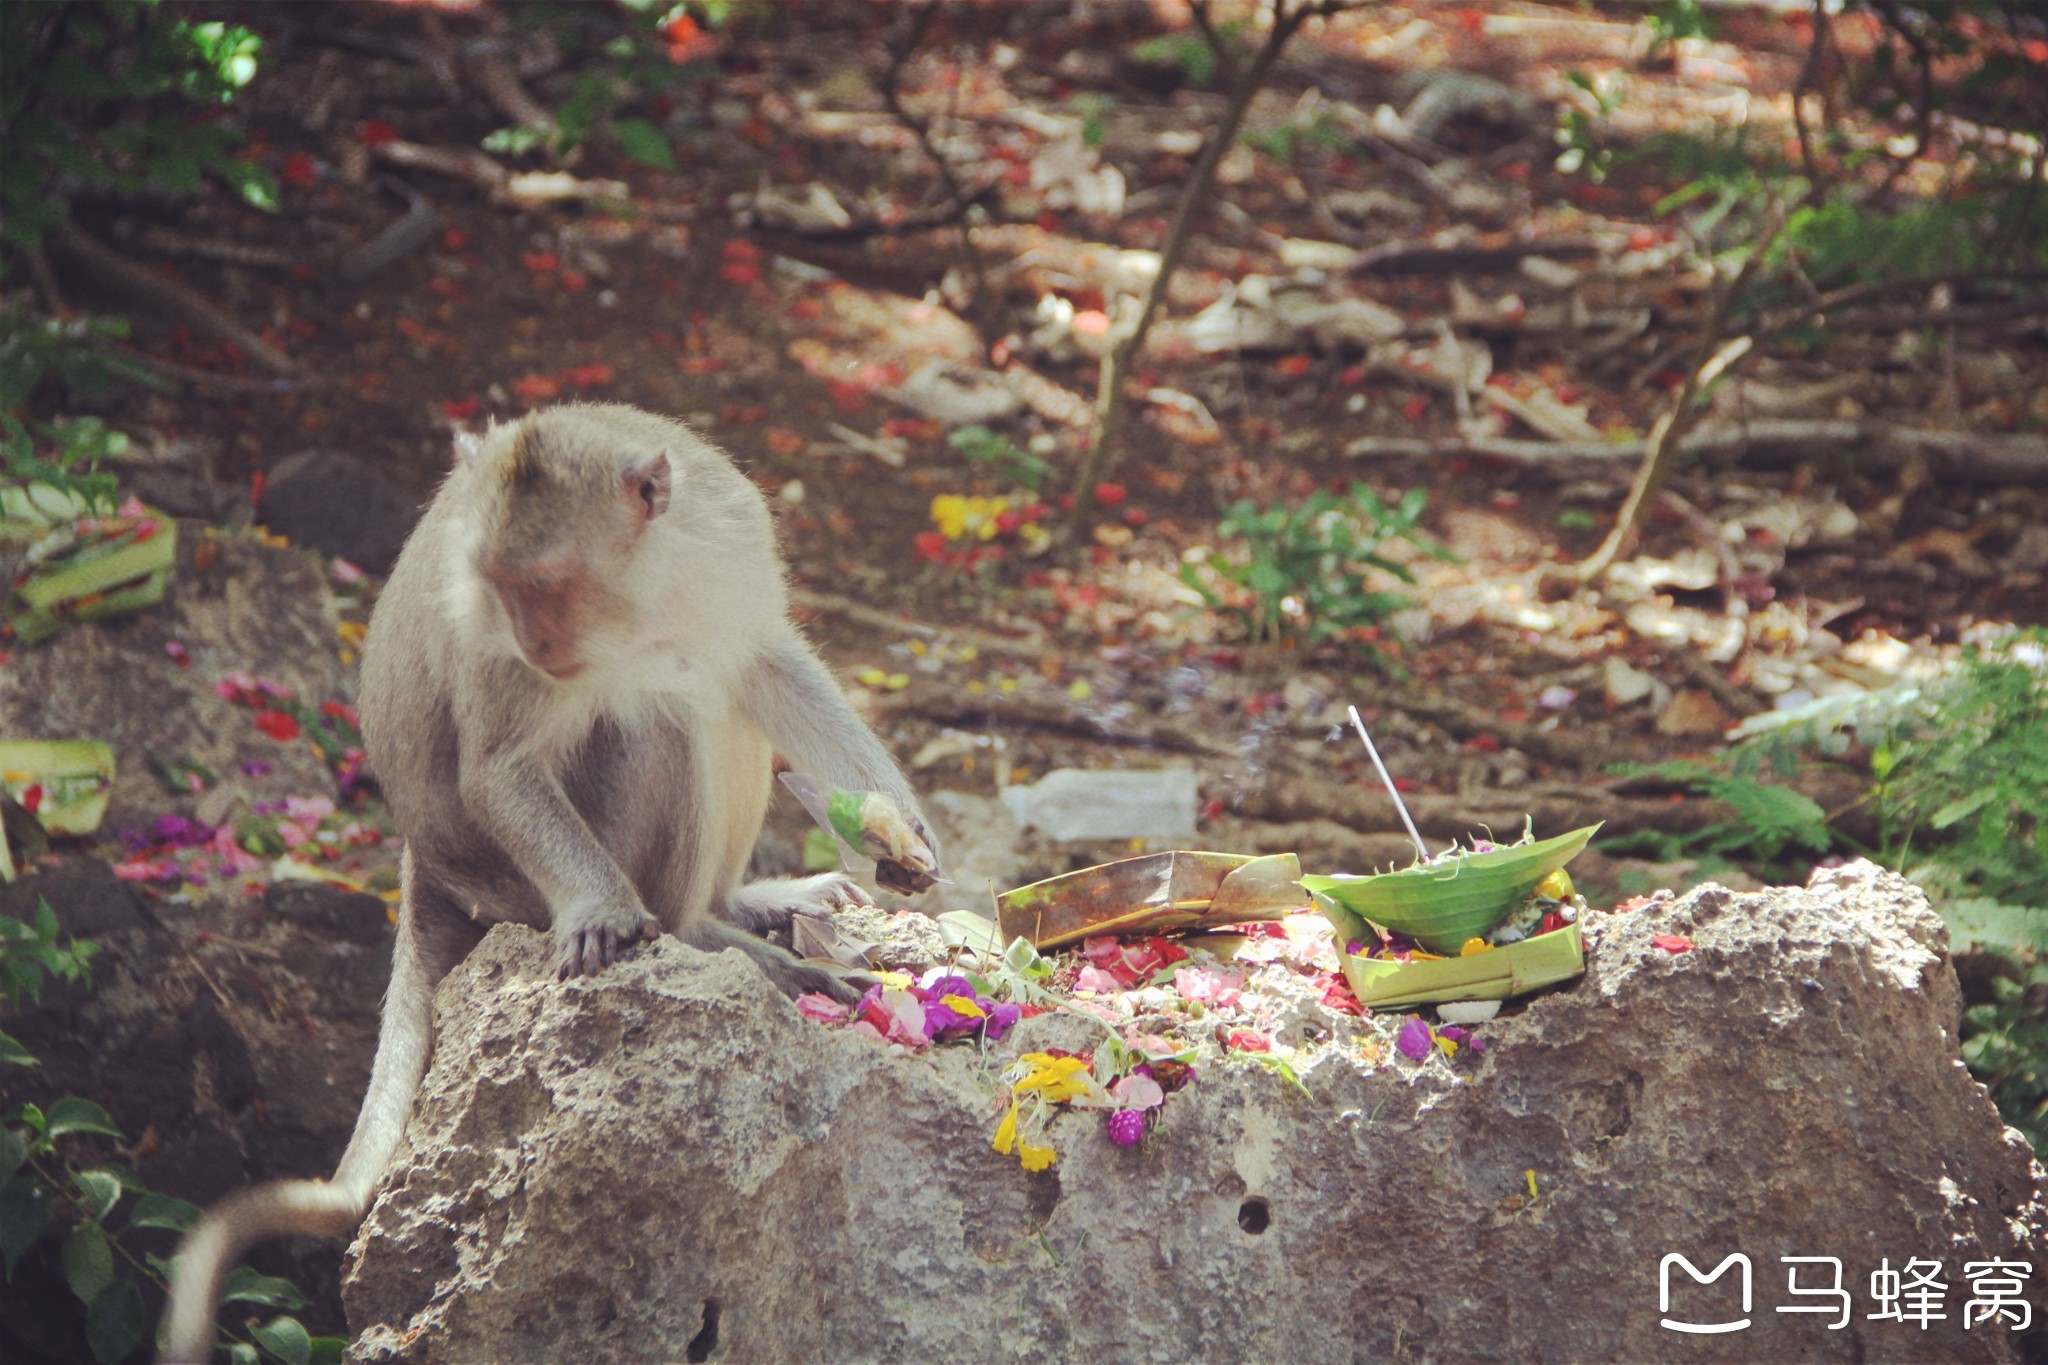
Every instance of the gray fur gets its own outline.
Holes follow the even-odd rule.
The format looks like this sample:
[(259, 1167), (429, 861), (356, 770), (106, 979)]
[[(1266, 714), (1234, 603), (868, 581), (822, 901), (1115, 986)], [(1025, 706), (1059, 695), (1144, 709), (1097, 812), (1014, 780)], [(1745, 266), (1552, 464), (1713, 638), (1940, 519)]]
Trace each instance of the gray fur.
[[(458, 462), (400, 556), (374, 615), (365, 649), (361, 706), (368, 757), (406, 844), (399, 938), (371, 1082), (355, 1133), (333, 1180), (278, 1182), (225, 1200), (186, 1240), (172, 1285), (165, 1359), (198, 1362), (209, 1354), (220, 1283), (248, 1242), (286, 1231), (343, 1235), (357, 1225), (398, 1142), (428, 1059), (433, 989), (495, 922), (514, 921), (553, 932), (558, 974), (596, 973), (634, 943), (665, 930), (707, 949), (741, 948), (786, 992), (850, 993), (847, 985), (746, 932), (865, 897), (838, 875), (740, 884), (769, 800), (773, 750), (835, 787), (882, 790), (922, 827), (910, 785), (789, 620), (783, 573), (765, 500), (725, 456), (677, 423), (618, 405), (571, 405), (536, 414), (459, 449)], [(561, 526), (591, 579), (587, 617), (575, 625), (573, 651), (586, 666), (563, 681), (527, 662), (503, 599), (485, 580), (516, 541), (518, 563), (560, 560)]]

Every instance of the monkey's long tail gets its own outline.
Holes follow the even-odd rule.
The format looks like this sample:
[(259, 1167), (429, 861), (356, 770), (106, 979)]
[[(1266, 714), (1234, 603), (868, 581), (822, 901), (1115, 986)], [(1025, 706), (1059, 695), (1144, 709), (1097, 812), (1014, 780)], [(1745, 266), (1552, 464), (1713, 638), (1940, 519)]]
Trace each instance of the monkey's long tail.
[(376, 1185), (401, 1142), (414, 1098), (424, 1077), (431, 1039), (433, 986), (421, 968), (412, 930), (412, 870), (409, 850), (401, 865), (403, 894), (393, 956), (391, 982), (384, 1004), (377, 1049), (365, 1100), (351, 1139), (332, 1180), (281, 1180), (236, 1193), (213, 1208), (183, 1239), (172, 1274), (159, 1365), (203, 1365), (213, 1354), (216, 1307), (228, 1272), (248, 1246), (267, 1237), (288, 1233), (338, 1237), (352, 1235), (366, 1213)]

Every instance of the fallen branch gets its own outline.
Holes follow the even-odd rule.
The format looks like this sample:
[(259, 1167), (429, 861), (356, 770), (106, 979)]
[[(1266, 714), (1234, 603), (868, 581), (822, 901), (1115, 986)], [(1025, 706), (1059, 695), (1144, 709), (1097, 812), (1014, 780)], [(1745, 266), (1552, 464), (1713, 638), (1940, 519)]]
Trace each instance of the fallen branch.
[(166, 278), (97, 241), (68, 220), (48, 233), (46, 241), (85, 266), (99, 281), (138, 300), (146, 301), (167, 309), (220, 340), (236, 346), (255, 363), (279, 375), (295, 379), (302, 378), (299, 368), (288, 356), (188, 286)]
[(942, 639), (968, 645), (984, 653), (1035, 660), (1049, 652), (1041, 637), (1012, 637), (971, 626), (932, 624), (918, 621), (845, 597), (804, 588), (790, 589), (791, 604), (810, 613), (835, 616), (872, 629), (927, 640)]
[(1565, 571), (1563, 576), (1584, 585), (1603, 577), (1616, 560), (1633, 548), (1638, 538), (1641, 524), (1677, 463), (1680, 443), (1700, 418), (1705, 393), (1718, 378), (1754, 348), (1755, 337), (1748, 333), (1725, 337), (1734, 310), (1747, 293), (1752, 280), (1791, 216), (1773, 203), (1767, 221), (1732, 280), (1714, 292), (1711, 309), (1700, 334), (1694, 360), (1681, 387), (1648, 435), (1644, 457), (1607, 537), (1589, 557)]
[[(1977, 433), (1903, 428), (1878, 419), (1848, 420), (1783, 419), (1704, 424), (1679, 441), (1680, 454), (1756, 461), (1771, 457), (1808, 458), (1838, 452), (1876, 469), (1894, 468), (1912, 459), (1926, 460), (1936, 473), (2000, 483), (2048, 484), (2048, 436), (2026, 433)], [(1648, 442), (1560, 442), (1506, 438), (1447, 437), (1439, 438), (1363, 437), (1344, 446), (1345, 455), (1362, 459), (1483, 457), (1527, 464), (1582, 462), (1618, 463), (1644, 457)]]

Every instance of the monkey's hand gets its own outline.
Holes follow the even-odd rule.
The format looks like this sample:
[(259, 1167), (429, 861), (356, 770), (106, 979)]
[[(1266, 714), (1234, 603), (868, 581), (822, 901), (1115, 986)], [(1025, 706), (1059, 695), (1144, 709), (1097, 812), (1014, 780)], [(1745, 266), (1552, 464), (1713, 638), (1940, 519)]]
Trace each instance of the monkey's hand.
[(654, 941), (661, 929), (657, 920), (648, 913), (636, 894), (558, 916), (554, 928), (556, 943), (555, 969), (558, 979), (565, 980), (576, 975), (593, 975), (615, 962), (623, 950), (637, 943)]
[(860, 885), (844, 874), (835, 872), (804, 877), (764, 879), (736, 889), (730, 897), (724, 917), (732, 923), (755, 934), (787, 929), (797, 915), (824, 917), (837, 910), (874, 906), (874, 901)]

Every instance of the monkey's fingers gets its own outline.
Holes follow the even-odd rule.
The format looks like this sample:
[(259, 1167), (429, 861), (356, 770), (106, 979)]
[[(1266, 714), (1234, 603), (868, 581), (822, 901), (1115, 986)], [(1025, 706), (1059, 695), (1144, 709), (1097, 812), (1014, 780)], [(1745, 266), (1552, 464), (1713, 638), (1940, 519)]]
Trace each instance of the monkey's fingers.
[(617, 961), (622, 951), (636, 943), (653, 941), (659, 934), (659, 924), (651, 917), (643, 917), (624, 932), (610, 926), (596, 926), (574, 931), (564, 936), (558, 948), (555, 973), (560, 981), (575, 975), (593, 975)]

